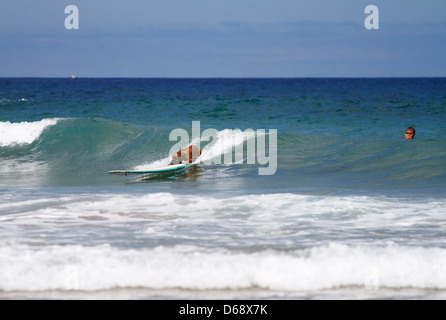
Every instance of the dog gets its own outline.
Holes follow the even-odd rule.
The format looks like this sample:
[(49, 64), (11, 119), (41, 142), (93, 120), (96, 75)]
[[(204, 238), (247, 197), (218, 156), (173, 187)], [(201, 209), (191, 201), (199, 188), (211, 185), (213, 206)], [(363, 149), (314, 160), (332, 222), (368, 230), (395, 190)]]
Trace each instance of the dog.
[(182, 163), (192, 163), (201, 155), (202, 151), (202, 149), (194, 145), (192, 145), (187, 148), (181, 150), (172, 155), (172, 159), (169, 165), (174, 165)]

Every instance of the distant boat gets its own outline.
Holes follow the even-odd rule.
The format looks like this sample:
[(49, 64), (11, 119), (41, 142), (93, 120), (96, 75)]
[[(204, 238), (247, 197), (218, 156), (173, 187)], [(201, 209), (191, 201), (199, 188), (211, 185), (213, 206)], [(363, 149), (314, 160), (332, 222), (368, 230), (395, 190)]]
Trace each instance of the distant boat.
[(74, 75), (71, 75), (71, 76), (72, 79), (76, 79), (78, 77)]

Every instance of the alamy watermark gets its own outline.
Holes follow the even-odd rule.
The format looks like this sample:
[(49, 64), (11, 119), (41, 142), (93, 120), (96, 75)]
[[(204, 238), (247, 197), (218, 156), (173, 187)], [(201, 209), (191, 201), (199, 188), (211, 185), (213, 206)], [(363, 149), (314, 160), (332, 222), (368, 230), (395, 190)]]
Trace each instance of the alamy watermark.
[(367, 30), (378, 29), (379, 29), (379, 10), (377, 6), (373, 5), (369, 5), (365, 8), (364, 12), (365, 14), (369, 14), (366, 18), (364, 22), (364, 25)]
[[(65, 19), (64, 25), (67, 30), (79, 29), (79, 8), (75, 5), (67, 5), (65, 8), (65, 14), (69, 14)], [(364, 11), (365, 14), (369, 14), (364, 21), (364, 25), (367, 30), (379, 29), (379, 10), (377, 6), (373, 5), (367, 5)]]
[(64, 24), (66, 29), (68, 30), (75, 29), (79, 29), (79, 10), (77, 6), (73, 5), (67, 5), (64, 10), (65, 14), (69, 14), (65, 19)]
[(263, 166), (258, 169), (259, 175), (272, 175), (276, 173), (277, 167), (277, 129), (269, 129), (268, 132), (264, 129), (247, 129), (243, 131), (239, 129), (227, 129), (220, 131), (213, 129), (207, 129), (201, 132), (201, 126), (200, 121), (192, 121), (192, 137), (185, 129), (179, 128), (172, 130), (169, 136), (169, 141), (179, 141), (170, 149), (169, 156), (193, 144), (201, 149), (201, 142), (206, 141), (210, 141), (202, 150), (202, 156), (199, 158), (200, 162), (208, 165), (213, 164), (222, 164), (244, 163), (245, 159), (247, 164), (257, 164)]

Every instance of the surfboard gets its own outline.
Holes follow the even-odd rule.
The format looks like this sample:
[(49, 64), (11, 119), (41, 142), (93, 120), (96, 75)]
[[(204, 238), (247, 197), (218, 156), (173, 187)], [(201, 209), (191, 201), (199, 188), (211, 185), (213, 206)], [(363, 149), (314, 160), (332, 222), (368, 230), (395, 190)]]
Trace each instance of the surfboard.
[(109, 171), (109, 174), (120, 175), (137, 175), (155, 173), (175, 172), (184, 169), (194, 164), (190, 164), (188, 163), (186, 164), (182, 164), (172, 165), (154, 168), (152, 168), (144, 170), (117, 170)]

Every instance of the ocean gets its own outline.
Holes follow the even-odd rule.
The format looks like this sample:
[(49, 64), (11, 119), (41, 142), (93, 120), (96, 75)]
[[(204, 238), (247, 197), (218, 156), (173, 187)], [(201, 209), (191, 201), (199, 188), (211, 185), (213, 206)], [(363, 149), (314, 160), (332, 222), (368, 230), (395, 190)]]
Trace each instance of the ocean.
[[(300, 79), (186, 79), (0, 78), (0, 299), (404, 299), (446, 299), (446, 78)], [(191, 143), (199, 144), (204, 153), (190, 169), (173, 174), (134, 176), (113, 176), (108, 171), (122, 169), (143, 169), (167, 164), (179, 139), (174, 132), (185, 132)], [(408, 126), (416, 127), (416, 139), (405, 141), (404, 134)], [(206, 140), (205, 132), (213, 132)]]

